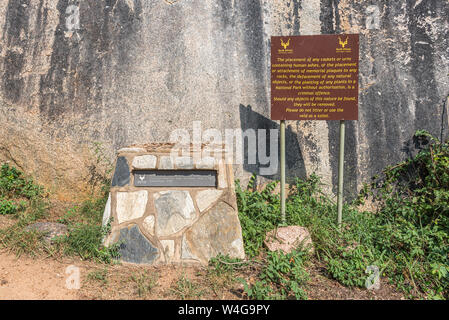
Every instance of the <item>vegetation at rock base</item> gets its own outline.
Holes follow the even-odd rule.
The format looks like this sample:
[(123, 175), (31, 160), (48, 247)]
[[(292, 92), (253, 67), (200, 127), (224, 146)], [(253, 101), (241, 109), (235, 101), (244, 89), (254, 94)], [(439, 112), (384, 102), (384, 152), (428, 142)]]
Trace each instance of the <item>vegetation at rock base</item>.
[[(106, 248), (102, 243), (103, 238), (110, 230), (110, 221), (106, 226), (102, 226), (102, 216), (109, 192), (110, 181), (104, 175), (96, 174), (95, 181), (102, 184), (100, 195), (92, 193), (92, 197), (84, 202), (69, 209), (58, 221), (68, 226), (68, 235), (58, 237), (52, 240), (52, 245), (44, 241), (44, 234), (31, 230), (27, 230), (26, 227), (49, 216), (50, 202), (47, 198), (48, 194), (43, 187), (35, 183), (32, 178), (28, 178), (20, 170), (5, 163), (0, 169), (0, 214), (10, 216), (17, 221), (12, 226), (0, 230), (0, 245), (14, 252), (19, 255), (23, 254), (34, 255), (41, 253), (53, 256), (62, 254), (79, 256), (83, 259), (94, 260), (100, 262), (109, 263), (119, 257), (118, 244)], [(102, 161), (99, 155), (96, 160)]]
[(0, 172), (0, 214), (11, 216), (16, 222), (11, 226), (5, 229), (0, 229), (0, 246), (6, 247), (13, 251), (18, 255), (24, 254), (34, 255), (40, 252), (54, 253), (50, 247), (42, 241), (42, 235), (34, 231), (26, 231), (25, 228), (32, 223), (46, 216), (49, 204), (47, 199), (47, 195), (43, 187), (36, 184), (32, 178), (27, 177), (19, 170), (8, 163), (4, 163), (1, 167)]
[[(319, 176), (312, 175), (306, 180), (297, 179), (291, 189), (286, 202), (287, 225), (303, 225), (309, 229), (316, 249), (315, 254), (317, 259), (324, 262), (330, 276), (347, 286), (364, 287), (367, 283), (369, 266), (377, 266), (381, 277), (385, 277), (411, 297), (424, 297), (432, 299), (448, 299), (449, 292), (449, 143), (439, 141), (425, 131), (418, 131), (414, 138), (424, 147), (415, 157), (385, 169), (382, 177), (374, 177), (371, 184), (365, 185), (358, 199), (352, 203), (344, 206), (342, 231), (336, 227), (337, 205), (321, 192)], [(307, 274), (304, 270), (305, 253), (299, 252), (300, 258), (295, 257), (293, 265), (288, 263), (290, 255), (279, 253), (265, 253), (263, 242), (266, 233), (279, 225), (280, 198), (278, 194), (273, 193), (276, 183), (270, 183), (261, 191), (256, 191), (253, 175), (245, 191), (236, 181), (236, 191), (246, 254), (250, 257), (266, 255), (266, 265), (258, 276), (258, 280), (251, 286), (245, 283), (245, 289), (250, 299), (286, 298), (288, 290), (298, 298), (306, 298), (299, 288), (306, 285)], [(360, 211), (356, 208), (369, 197), (373, 198), (378, 207), (377, 212)], [(299, 287), (289, 287), (291, 279), (295, 279)], [(279, 270), (279, 263), (284, 267)]]
[(107, 247), (102, 244), (103, 237), (110, 232), (111, 220), (106, 226), (102, 226), (102, 217), (108, 194), (105, 188), (103, 197), (86, 200), (79, 206), (75, 206), (68, 211), (58, 222), (66, 224), (69, 230), (69, 234), (58, 239), (56, 243), (60, 244), (65, 254), (72, 255), (78, 255), (84, 260), (94, 260), (106, 263), (110, 263), (119, 258), (118, 246), (117, 244)]

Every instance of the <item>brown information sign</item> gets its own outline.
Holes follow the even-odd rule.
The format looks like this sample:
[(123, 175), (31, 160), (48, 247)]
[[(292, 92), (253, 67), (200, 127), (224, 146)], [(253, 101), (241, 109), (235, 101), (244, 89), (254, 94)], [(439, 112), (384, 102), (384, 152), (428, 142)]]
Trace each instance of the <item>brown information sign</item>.
[(359, 56), (359, 34), (341, 34), (339, 35), (327, 35), (271, 37), (271, 120), (358, 120), (358, 78)]

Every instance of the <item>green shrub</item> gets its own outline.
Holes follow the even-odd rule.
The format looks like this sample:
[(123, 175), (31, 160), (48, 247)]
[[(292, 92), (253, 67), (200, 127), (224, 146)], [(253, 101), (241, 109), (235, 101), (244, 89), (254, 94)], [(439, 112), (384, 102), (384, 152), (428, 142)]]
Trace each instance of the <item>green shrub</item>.
[(362, 197), (373, 196), (380, 206), (377, 216), (378, 224), (374, 231), (377, 237), (376, 247), (380, 250), (387, 251), (394, 263), (386, 271), (407, 292), (422, 292), (433, 297), (448, 297), (449, 284), (447, 276), (442, 272), (449, 263), (449, 142), (441, 142), (424, 130), (419, 130), (415, 135), (416, 142), (425, 147), (414, 157), (391, 167), (385, 168), (383, 176), (374, 178), (371, 184), (363, 189)]
[(13, 201), (4, 199), (0, 199), (0, 215), (14, 214), (17, 212), (18, 208), (18, 207)]
[(288, 254), (280, 252), (268, 252), (267, 255), (266, 263), (261, 272), (258, 276), (258, 280), (252, 285), (241, 279), (240, 281), (244, 284), (244, 289), (249, 298), (259, 300), (286, 299), (291, 298), (302, 299), (308, 299), (304, 289), (309, 279), (309, 275), (305, 269), (304, 263), (307, 259), (307, 253), (297, 250), (295, 250)]
[(23, 197), (29, 199), (41, 196), (43, 195), (44, 189), (40, 186), (34, 183), (33, 179), (29, 178), (26, 178), (22, 172), (16, 168), (11, 166), (7, 163), (3, 163), (0, 169), (0, 196), (11, 197)]
[(61, 239), (59, 242), (65, 244), (65, 253), (71, 255), (78, 255), (84, 260), (95, 260), (100, 262), (109, 263), (118, 258), (119, 256), (119, 245), (113, 245), (109, 247), (105, 247), (102, 243), (103, 237), (107, 231), (107, 228), (100, 225), (94, 225), (78, 223), (69, 226), (69, 234)]
[(255, 174), (250, 179), (247, 190), (242, 190), (238, 179), (236, 182), (236, 194), (239, 211), (239, 216), (242, 229), (242, 234), (244, 242), (244, 247), (246, 254), (250, 257), (256, 256), (262, 247), (266, 232), (275, 228), (280, 222), (279, 209), (280, 211), (280, 200), (278, 195), (271, 193), (276, 186), (276, 182), (271, 183), (261, 192), (254, 192)]

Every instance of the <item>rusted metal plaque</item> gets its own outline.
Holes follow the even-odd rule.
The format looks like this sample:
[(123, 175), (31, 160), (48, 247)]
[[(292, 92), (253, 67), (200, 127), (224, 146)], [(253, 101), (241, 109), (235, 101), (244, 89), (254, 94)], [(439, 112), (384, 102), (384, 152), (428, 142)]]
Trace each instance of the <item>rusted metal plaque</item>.
[(359, 34), (341, 34), (339, 35), (327, 35), (271, 37), (271, 120), (358, 120), (358, 82), (359, 60)]

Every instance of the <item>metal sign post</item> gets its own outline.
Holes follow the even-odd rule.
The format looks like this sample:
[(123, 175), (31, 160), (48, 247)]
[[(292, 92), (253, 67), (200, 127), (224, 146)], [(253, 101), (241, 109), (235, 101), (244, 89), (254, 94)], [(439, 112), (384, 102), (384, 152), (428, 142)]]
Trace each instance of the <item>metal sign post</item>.
[(339, 154), (338, 173), (338, 184), (337, 207), (337, 218), (338, 228), (341, 229), (342, 218), (343, 196), (343, 192), (344, 170), (344, 153), (345, 131), (345, 121), (341, 119), (340, 124)]
[(280, 194), (281, 214), (281, 218), (282, 224), (286, 224), (285, 207), (285, 120), (280, 120), (280, 181)]

